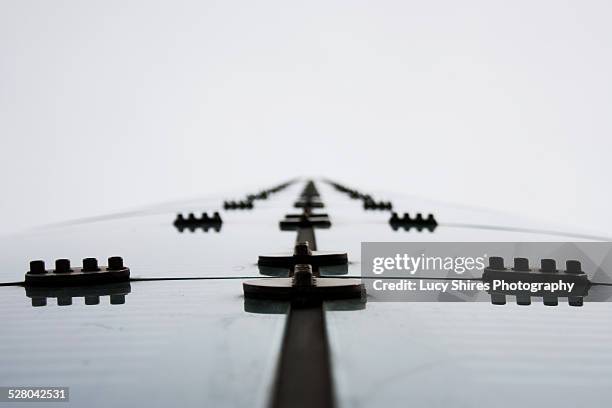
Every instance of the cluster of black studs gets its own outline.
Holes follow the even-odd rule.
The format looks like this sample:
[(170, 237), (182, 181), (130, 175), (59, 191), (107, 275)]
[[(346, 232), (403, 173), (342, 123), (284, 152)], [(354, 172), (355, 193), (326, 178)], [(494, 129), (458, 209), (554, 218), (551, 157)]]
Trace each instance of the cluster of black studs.
[(262, 190), (257, 193), (249, 194), (247, 196), (247, 200), (253, 201), (254, 200), (263, 200), (267, 199), (270, 195), (278, 192), (286, 188), (294, 182), (292, 179), (291, 181), (283, 183), (274, 187), (267, 189)]
[(357, 190), (350, 188), (339, 183), (327, 180), (327, 183), (331, 185), (338, 191), (347, 194), (350, 198), (355, 199), (364, 199), (371, 198), (371, 196), (362, 193)]
[(575, 283), (571, 293), (562, 291), (554, 292), (505, 291), (489, 290), (492, 304), (501, 305), (506, 304), (506, 295), (514, 295), (518, 305), (531, 305), (531, 297), (542, 297), (544, 305), (551, 306), (558, 306), (558, 298), (567, 297), (569, 306), (583, 306), (583, 297), (587, 296), (590, 285), (590, 281), (581, 268), (581, 263), (576, 260), (566, 260), (566, 270), (558, 270), (554, 259), (541, 259), (539, 268), (531, 268), (527, 258), (514, 258), (513, 268), (505, 268), (503, 257), (489, 257), (489, 265), (485, 268), (482, 278), (483, 282), (488, 282), (492, 289), (493, 281), (502, 280), (507, 283), (523, 282), (528, 283), (543, 283), (552, 282)]
[(366, 210), (391, 210), (392, 208), (392, 203), (389, 201), (377, 201), (373, 199), (368, 199), (363, 201), (363, 208)]
[(240, 210), (253, 209), (254, 207), (253, 201), (251, 200), (245, 199), (247, 200), (231, 201), (224, 201), (223, 206), (224, 210)]
[(72, 267), (69, 259), (56, 259), (54, 269), (46, 269), (45, 262), (41, 260), (30, 261), (30, 269), (25, 276), (25, 286), (56, 286), (87, 285), (104, 283), (128, 281), (130, 274), (129, 268), (125, 267), (121, 257), (116, 256), (108, 258), (108, 266), (99, 266), (97, 258), (87, 258), (83, 259), (82, 267)]
[(254, 194), (248, 194), (246, 197), (246, 199), (250, 201), (259, 200), (264, 200), (268, 198), (269, 197), (269, 193), (266, 191), (261, 191), (261, 192)]
[(252, 194), (253, 198), (256, 199), (264, 199), (268, 198), (269, 195), (276, 193), (283, 190), (296, 181), (294, 180), (290, 180), (290, 181), (280, 184), (271, 188), (265, 189), (256, 194)]
[(253, 201), (258, 200), (263, 200), (267, 199), (271, 195), (280, 191), (286, 188), (294, 182), (294, 179), (289, 181), (267, 189), (264, 189), (256, 193), (247, 194), (245, 199), (239, 200), (224, 201), (223, 206), (224, 210), (238, 210), (253, 209), (254, 207)]
[[(214, 212), (211, 217), (204, 211), (199, 219), (193, 213), (189, 213), (186, 217), (182, 214), (178, 214), (173, 223), (179, 232), (183, 232), (187, 230), (194, 233), (197, 229), (206, 232), (212, 230), (216, 232), (220, 232), (222, 225), (222, 220), (218, 212)], [(284, 189), (294, 182), (293, 180), (276, 186), (271, 188), (265, 189), (253, 194), (248, 194), (244, 200), (227, 200), (222, 203), (225, 210), (250, 210), (254, 208), (254, 201), (266, 199), (272, 194), (276, 193)]]
[(392, 210), (393, 206), (390, 201), (380, 201), (375, 199), (372, 195), (360, 192), (360, 191), (350, 188), (338, 183), (330, 181), (326, 181), (331, 185), (338, 191), (347, 194), (350, 198), (355, 199), (359, 199), (363, 201), (363, 206), (364, 210)]
[(74, 298), (84, 298), (85, 305), (96, 305), (100, 304), (100, 297), (104, 297), (108, 296), (112, 305), (125, 304), (125, 296), (130, 293), (131, 287), (129, 282), (119, 282), (85, 287), (81, 286), (67, 287), (26, 287), (26, 296), (30, 298), (33, 307), (47, 306), (47, 299), (53, 298), (57, 299), (57, 306), (64, 306), (72, 305)]
[(200, 229), (207, 233), (211, 228), (216, 232), (220, 232), (222, 225), (222, 220), (218, 212), (214, 212), (212, 216), (210, 216), (204, 211), (200, 217), (196, 217), (193, 213), (189, 213), (186, 218), (183, 214), (178, 214), (174, 222), (174, 225), (181, 233), (186, 229), (192, 232)]
[(395, 212), (393, 212), (389, 222), (392, 228), (396, 231), (401, 228), (402, 228), (408, 231), (412, 228), (415, 228), (419, 232), (425, 229), (431, 232), (434, 231), (438, 224), (433, 215), (434, 214), (429, 214), (425, 219), (421, 213), (417, 213), (415, 217), (412, 219), (408, 213), (404, 213), (401, 217)]

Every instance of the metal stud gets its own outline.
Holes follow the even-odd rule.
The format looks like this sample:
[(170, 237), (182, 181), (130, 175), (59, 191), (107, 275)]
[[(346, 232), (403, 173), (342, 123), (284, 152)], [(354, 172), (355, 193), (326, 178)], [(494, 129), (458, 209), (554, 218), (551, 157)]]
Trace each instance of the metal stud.
[(123, 260), (122, 257), (116, 256), (108, 258), (108, 269), (111, 270), (119, 270), (124, 268), (123, 264)]
[(100, 270), (98, 266), (98, 262), (96, 258), (87, 258), (83, 259), (83, 266), (82, 271), (85, 272), (95, 272)]
[(67, 273), (71, 272), (70, 264), (70, 260), (68, 259), (57, 259), (55, 262), (55, 273)]
[(529, 262), (527, 258), (514, 258), (514, 265), (513, 269), (516, 271), (529, 271)]
[(30, 262), (30, 268), (29, 273), (34, 274), (46, 274), (45, 263), (43, 260), (36, 260)]
[(540, 271), (545, 272), (557, 272), (556, 265), (556, 261), (553, 259), (542, 259), (541, 262), (541, 266)]

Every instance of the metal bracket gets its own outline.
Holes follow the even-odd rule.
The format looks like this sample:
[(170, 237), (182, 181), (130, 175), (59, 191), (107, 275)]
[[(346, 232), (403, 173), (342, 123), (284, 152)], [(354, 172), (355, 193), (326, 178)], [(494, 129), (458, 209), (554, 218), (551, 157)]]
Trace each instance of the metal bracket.
[(302, 228), (330, 228), (331, 223), (327, 214), (311, 214), (307, 211), (302, 214), (287, 214), (284, 220), (279, 222), (280, 229), (284, 231), (295, 230)]
[(434, 231), (438, 224), (433, 214), (429, 214), (425, 219), (420, 212), (416, 214), (415, 218), (411, 218), (408, 213), (404, 213), (402, 217), (398, 216), (397, 212), (393, 212), (389, 222), (393, 230), (397, 231), (398, 229), (402, 228), (409, 232), (411, 228), (416, 228), (419, 232), (426, 228), (430, 233)]
[(210, 216), (204, 211), (199, 219), (193, 213), (189, 213), (187, 217), (184, 217), (183, 214), (178, 214), (173, 224), (179, 232), (183, 232), (186, 229), (193, 233), (197, 229), (201, 229), (205, 232), (212, 228), (216, 232), (220, 232), (222, 224), (222, 220), (218, 212), (214, 212), (212, 216)]
[[(580, 262), (575, 260), (567, 260), (565, 271), (557, 270), (555, 259), (541, 259), (541, 268), (530, 268), (528, 258), (514, 258), (514, 265), (512, 269), (504, 267), (504, 259), (500, 257), (489, 257), (489, 266), (485, 268), (482, 277), (483, 282), (491, 284), (490, 296), (493, 304), (501, 305), (506, 304), (506, 295), (514, 295), (518, 305), (531, 305), (531, 297), (542, 297), (544, 305), (551, 306), (557, 306), (559, 297), (567, 297), (570, 306), (583, 306), (583, 298), (587, 296), (590, 286), (590, 282), (586, 274), (582, 271)], [(544, 290), (535, 292), (522, 290), (493, 290), (492, 283), (497, 280), (502, 280), (507, 283), (556, 283), (561, 282), (566, 284), (573, 283), (573, 288), (570, 292), (564, 290), (552, 292)]]
[(96, 258), (84, 258), (82, 267), (71, 267), (69, 259), (57, 259), (55, 262), (55, 269), (45, 270), (45, 263), (41, 260), (37, 260), (30, 262), (30, 269), (25, 275), (25, 286), (42, 286), (46, 287), (79, 286), (94, 285), (98, 284), (129, 281), (130, 275), (130, 270), (123, 265), (123, 259), (120, 257), (110, 257), (108, 260), (108, 266), (98, 266), (98, 262)]
[(223, 206), (224, 210), (244, 210), (248, 209), (249, 210), (254, 208), (253, 202), (254, 201), (246, 199), (248, 200), (230, 201), (224, 201)]
[(258, 265), (263, 266), (288, 267), (292, 267), (297, 264), (308, 264), (314, 266), (341, 265), (348, 263), (348, 257), (346, 252), (311, 251), (307, 241), (296, 244), (293, 254), (280, 254), (260, 255), (258, 261)]
[(365, 293), (364, 287), (360, 280), (356, 279), (326, 278), (315, 277), (312, 270), (312, 266), (307, 264), (296, 264), (294, 270), (293, 276), (288, 278), (262, 279), (247, 281), (243, 283), (243, 289), (245, 297), (250, 298), (280, 300), (292, 300), (313, 301), (356, 298), (361, 298)]

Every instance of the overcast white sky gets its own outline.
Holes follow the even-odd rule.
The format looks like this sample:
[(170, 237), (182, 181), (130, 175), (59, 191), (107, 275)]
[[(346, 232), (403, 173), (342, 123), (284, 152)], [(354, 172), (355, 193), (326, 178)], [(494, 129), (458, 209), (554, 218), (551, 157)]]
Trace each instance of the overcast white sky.
[(610, 206), (612, 79), (612, 3), (608, 1), (285, 1), (62, 1), (0, 0), (0, 229), (2, 233), (37, 224), (99, 214), (234, 189), (245, 192), (299, 175), (324, 175), (357, 186), (406, 192), (440, 200), (490, 207), (604, 233), (612, 231)]

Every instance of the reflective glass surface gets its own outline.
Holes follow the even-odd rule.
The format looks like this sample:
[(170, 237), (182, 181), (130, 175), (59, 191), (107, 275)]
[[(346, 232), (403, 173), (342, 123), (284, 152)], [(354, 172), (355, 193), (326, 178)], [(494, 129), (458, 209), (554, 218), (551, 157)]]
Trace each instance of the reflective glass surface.
[[(275, 305), (271, 312), (265, 303), (254, 310), (245, 311), (240, 280), (191, 281), (133, 282), (123, 304), (111, 304), (109, 297), (102, 294), (98, 304), (86, 305), (84, 298), (74, 297), (71, 305), (57, 306), (57, 299), (48, 299), (46, 306), (33, 307), (23, 287), (0, 287), (0, 309), (3, 317), (0, 329), (0, 384), (7, 386), (70, 386), (70, 402), (61, 406), (88, 407), (178, 406), (243, 407), (264, 406), (272, 379), (280, 346), (284, 324), (284, 306)], [(19, 403), (20, 408), (29, 404)]]
[(548, 307), (539, 302), (526, 307), (510, 304), (499, 306), (486, 303), (383, 303), (369, 302), (363, 311), (343, 313), (330, 310), (326, 313), (339, 407), (405, 407), (408, 401), (415, 406), (447, 407), (452, 406), (481, 407), (565, 407), (574, 406), (607, 407), (609, 402), (601, 398), (612, 377), (612, 303), (585, 303), (585, 307), (573, 308), (562, 302), (558, 307)]

